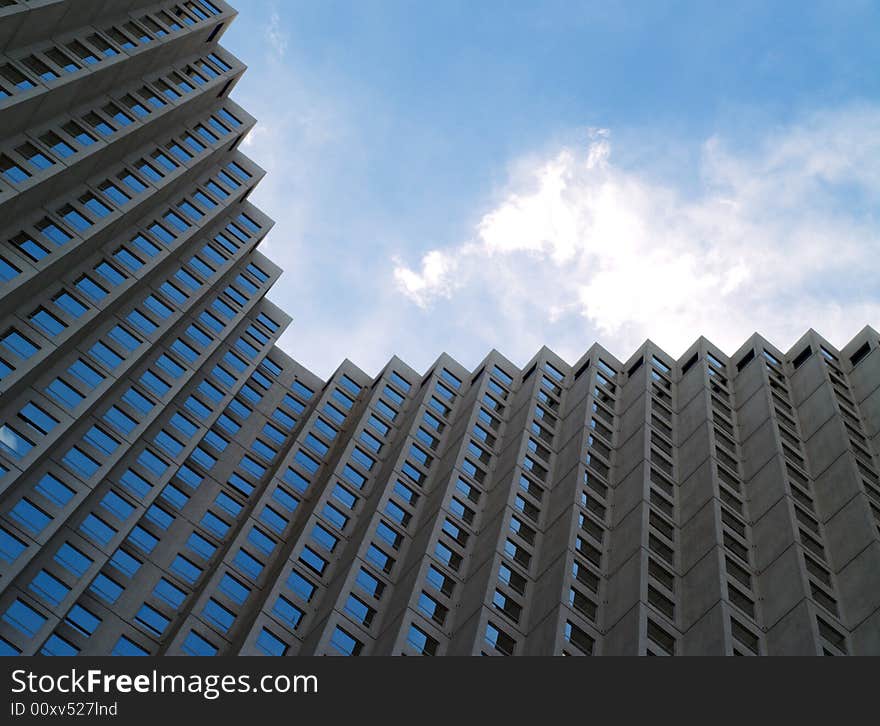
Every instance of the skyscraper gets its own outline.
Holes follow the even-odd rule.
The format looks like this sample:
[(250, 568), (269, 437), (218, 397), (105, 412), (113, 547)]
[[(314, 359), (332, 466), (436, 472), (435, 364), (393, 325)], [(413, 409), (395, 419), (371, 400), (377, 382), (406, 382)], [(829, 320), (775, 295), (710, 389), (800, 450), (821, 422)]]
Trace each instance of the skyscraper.
[(685, 654), (880, 653), (880, 335), (867, 327), (840, 351), (811, 330), (786, 353), (756, 335), (729, 359), (702, 337), (677, 361), (649, 341), (624, 362), (596, 344), (571, 366), (545, 347), (522, 370), (493, 350), (473, 372), (444, 355), (423, 375), (395, 357), (374, 379), (346, 360), (326, 383), (274, 346), (291, 319), (264, 298), (281, 271), (256, 250), (272, 222), (246, 200), (263, 172), (236, 148), (255, 121), (228, 96), (245, 67), (217, 43), (236, 13), (220, 0), (152, 3), (78, 0), (0, 1), (0, 424), (0, 652), (7, 654)]

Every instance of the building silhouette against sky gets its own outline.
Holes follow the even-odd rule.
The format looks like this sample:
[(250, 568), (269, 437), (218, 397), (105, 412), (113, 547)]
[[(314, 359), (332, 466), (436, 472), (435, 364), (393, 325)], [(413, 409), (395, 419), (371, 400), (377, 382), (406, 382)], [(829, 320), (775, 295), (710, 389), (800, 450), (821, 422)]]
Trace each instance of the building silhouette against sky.
[(216, 43), (236, 13), (221, 1), (156, 2), (0, 1), (0, 540), (0, 650), (5, 654), (765, 654), (880, 653), (880, 335), (867, 327), (840, 351), (811, 330), (787, 352), (754, 335), (730, 359), (702, 337), (677, 361), (648, 341), (624, 362), (596, 344), (571, 366), (545, 347), (521, 369), (494, 351), (472, 372), (444, 354), (424, 375), (394, 357), (374, 379), (346, 360), (326, 383), (273, 345), (291, 318), (264, 298), (281, 271), (256, 248), (273, 223), (246, 199), (264, 173), (237, 148), (255, 121), (228, 96), (245, 67)]

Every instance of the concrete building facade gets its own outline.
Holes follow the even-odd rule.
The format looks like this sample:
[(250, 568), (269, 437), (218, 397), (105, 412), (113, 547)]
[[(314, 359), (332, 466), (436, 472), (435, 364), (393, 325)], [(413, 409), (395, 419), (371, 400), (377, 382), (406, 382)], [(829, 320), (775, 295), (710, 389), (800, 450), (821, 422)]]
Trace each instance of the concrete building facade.
[(237, 148), (255, 121), (228, 96), (245, 67), (217, 43), (236, 12), (222, 1), (0, 0), (0, 559), (0, 654), (299, 655), (880, 654), (880, 335), (868, 326), (840, 351), (812, 330), (786, 352), (756, 334), (729, 358), (702, 337), (677, 361), (649, 341), (624, 362), (596, 344), (571, 366), (545, 347), (522, 369), (494, 351), (472, 372), (444, 354), (424, 375), (395, 358), (374, 378), (347, 361), (325, 382), (274, 345), (291, 319), (264, 298), (282, 271), (256, 249), (273, 223), (247, 200), (264, 173)]

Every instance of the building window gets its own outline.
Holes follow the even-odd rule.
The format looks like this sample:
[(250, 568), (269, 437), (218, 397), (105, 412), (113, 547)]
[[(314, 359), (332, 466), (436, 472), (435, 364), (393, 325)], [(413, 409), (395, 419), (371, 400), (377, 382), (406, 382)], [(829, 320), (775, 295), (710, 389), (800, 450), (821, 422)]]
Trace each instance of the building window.
[(330, 641), (331, 648), (339, 654), (346, 656), (358, 656), (363, 648), (363, 644), (342, 628), (337, 626), (332, 635)]

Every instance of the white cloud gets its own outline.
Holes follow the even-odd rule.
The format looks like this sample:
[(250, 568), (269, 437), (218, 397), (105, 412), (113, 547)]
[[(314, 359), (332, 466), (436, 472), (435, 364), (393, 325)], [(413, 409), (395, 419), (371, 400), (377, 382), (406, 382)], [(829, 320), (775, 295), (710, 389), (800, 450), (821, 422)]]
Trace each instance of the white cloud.
[(270, 16), (269, 21), (264, 30), (264, 38), (268, 47), (277, 61), (283, 59), (288, 47), (288, 36), (284, 29), (282, 20), (280, 14), (277, 10), (273, 10)]
[[(451, 296), (454, 288), (454, 277), (457, 271), (457, 259), (453, 256), (438, 250), (433, 250), (424, 255), (422, 260), (421, 271), (417, 273), (403, 266), (399, 258), (395, 259), (396, 266), (394, 270), (395, 280), (404, 293), (421, 307), (426, 308), (431, 300), (438, 295)], [(463, 256), (467, 256), (474, 251), (466, 248), (459, 251)]]
[(494, 331), (498, 347), (521, 364), (534, 353), (534, 334), (573, 362), (596, 338), (621, 357), (627, 357), (647, 337), (677, 356), (702, 333), (730, 353), (756, 330), (786, 348), (811, 326), (840, 346), (865, 325), (880, 322), (880, 218), (875, 214), (880, 196), (880, 108), (864, 106), (814, 114), (768, 135), (747, 149), (732, 149), (719, 137), (702, 144), (698, 179), (657, 180), (650, 172), (614, 164), (610, 133), (592, 129), (583, 148), (560, 148), (546, 158), (518, 165), (498, 204), (483, 213), (471, 240), (427, 252), (415, 268), (393, 258), (393, 275), (398, 291), (425, 311), (442, 310), (445, 317), (464, 317), (479, 295), (481, 320)]

